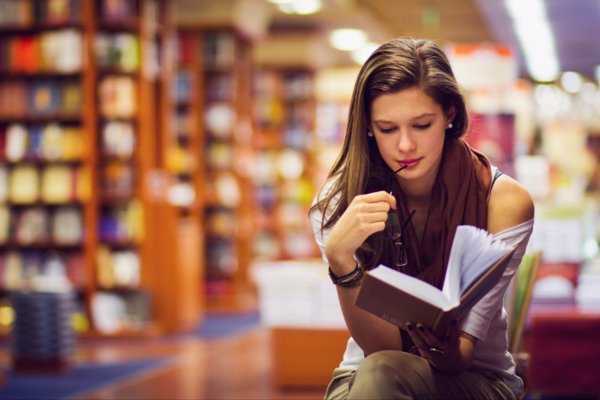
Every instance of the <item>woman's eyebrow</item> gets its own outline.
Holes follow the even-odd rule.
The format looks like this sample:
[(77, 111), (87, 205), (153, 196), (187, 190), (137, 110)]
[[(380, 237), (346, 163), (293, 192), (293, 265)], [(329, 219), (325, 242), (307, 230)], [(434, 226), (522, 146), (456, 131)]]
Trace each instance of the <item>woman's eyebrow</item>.
[[(425, 117), (429, 117), (437, 115), (434, 113), (429, 113), (425, 112), (427, 113), (423, 113), (411, 118), (411, 120), (415, 120), (420, 119)], [(395, 122), (391, 120), (381, 119), (377, 119), (372, 121), (374, 123), (395, 123)]]

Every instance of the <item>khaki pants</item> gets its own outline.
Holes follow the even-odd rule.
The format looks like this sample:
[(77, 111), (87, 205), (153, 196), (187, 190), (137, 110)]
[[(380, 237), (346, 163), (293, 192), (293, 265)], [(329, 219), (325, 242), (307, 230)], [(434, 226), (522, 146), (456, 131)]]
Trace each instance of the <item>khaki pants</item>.
[(414, 354), (398, 351), (389, 350), (375, 353), (365, 358), (357, 370), (338, 368), (334, 370), (333, 378), (327, 389), (325, 399), (330, 400), (353, 399), (432, 399), (489, 400), (507, 399), (514, 400), (515, 396), (502, 380), (496, 377), (491, 373), (484, 370), (467, 370), (458, 374), (446, 374), (431, 367), (427, 360)]

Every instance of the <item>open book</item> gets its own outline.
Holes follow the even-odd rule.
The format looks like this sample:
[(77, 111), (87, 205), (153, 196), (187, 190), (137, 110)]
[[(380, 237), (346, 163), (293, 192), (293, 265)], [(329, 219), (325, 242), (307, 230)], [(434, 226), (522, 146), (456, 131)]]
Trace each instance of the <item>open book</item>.
[(492, 241), (492, 236), (485, 230), (472, 226), (463, 225), (458, 227), (452, 245), (442, 291), (426, 282), (382, 265), (367, 272), (357, 298), (356, 305), (402, 328), (406, 322), (421, 323), (439, 335), (444, 334), (452, 320), (458, 320), (476, 304), (500, 279), (515, 249), (498, 240)]

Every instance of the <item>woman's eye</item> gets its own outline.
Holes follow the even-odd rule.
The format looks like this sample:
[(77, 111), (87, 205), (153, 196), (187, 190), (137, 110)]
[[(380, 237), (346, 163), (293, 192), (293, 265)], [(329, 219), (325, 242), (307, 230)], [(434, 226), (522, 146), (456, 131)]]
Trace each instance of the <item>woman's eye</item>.
[(391, 133), (395, 131), (395, 128), (379, 128), (380, 132), (385, 134), (387, 133)]
[(431, 123), (426, 123), (428, 124), (415, 125), (415, 129), (422, 130), (428, 129), (431, 125)]

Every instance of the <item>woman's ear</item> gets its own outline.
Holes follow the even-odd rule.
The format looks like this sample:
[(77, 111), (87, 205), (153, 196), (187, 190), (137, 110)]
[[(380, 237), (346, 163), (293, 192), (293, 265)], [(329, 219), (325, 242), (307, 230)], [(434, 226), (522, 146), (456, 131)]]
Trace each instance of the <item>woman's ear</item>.
[(447, 124), (449, 124), (453, 122), (456, 116), (456, 111), (454, 107), (451, 107), (448, 111), (446, 115), (446, 120)]

